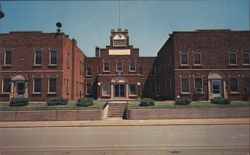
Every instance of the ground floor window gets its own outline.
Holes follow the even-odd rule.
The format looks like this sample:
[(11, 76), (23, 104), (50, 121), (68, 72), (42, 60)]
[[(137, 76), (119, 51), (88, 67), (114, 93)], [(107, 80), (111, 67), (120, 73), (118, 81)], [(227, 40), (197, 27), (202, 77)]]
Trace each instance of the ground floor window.
[(244, 78), (244, 91), (246, 94), (250, 94), (250, 78)]
[(152, 83), (151, 86), (151, 92), (154, 96), (156, 93), (157, 87), (156, 83)]
[(136, 91), (136, 84), (129, 84), (129, 94), (132, 95), (136, 95), (137, 94)]
[(102, 96), (110, 96), (110, 84), (103, 84), (102, 87)]
[(238, 78), (230, 78), (230, 86), (231, 92), (239, 92), (239, 83)]
[(194, 79), (195, 87), (195, 93), (198, 94), (202, 93), (202, 78), (196, 78)]
[(3, 80), (3, 84), (2, 82), (3, 86), (2, 92), (5, 93), (9, 93), (10, 91), (10, 85), (11, 87), (10, 83), (10, 79), (8, 78), (4, 79)]
[(49, 88), (48, 92), (51, 93), (56, 93), (57, 87), (57, 79), (55, 78), (49, 78)]
[(91, 83), (87, 83), (86, 86), (86, 95), (90, 95), (92, 92), (92, 84)]
[(181, 92), (184, 93), (189, 93), (190, 92), (189, 87), (189, 78), (181, 78)]
[(34, 78), (33, 85), (33, 92), (39, 92), (40, 94), (41, 90), (41, 78)]

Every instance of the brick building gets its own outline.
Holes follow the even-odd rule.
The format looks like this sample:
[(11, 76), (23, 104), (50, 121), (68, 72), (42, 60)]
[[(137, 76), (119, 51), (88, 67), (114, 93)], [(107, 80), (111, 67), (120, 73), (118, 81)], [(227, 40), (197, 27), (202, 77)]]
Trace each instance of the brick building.
[(220, 96), (225, 98), (229, 98), (233, 100), (250, 100), (250, 31), (213, 30), (196, 30), (198, 31), (186, 32), (173, 32), (158, 53), (157, 62), (158, 93), (163, 96), (169, 99), (174, 99), (178, 97), (183, 98), (189, 98), (193, 100), (208, 100)]
[(0, 34), (0, 101), (7, 101), (11, 98), (20, 95), (28, 97), (30, 101), (46, 101), (52, 97), (58, 96), (72, 100), (76, 100), (82, 97), (93, 97), (99, 99), (136, 99), (144, 97), (153, 98), (172, 99), (179, 98), (189, 98), (193, 100), (209, 100), (215, 97), (220, 96), (234, 100), (250, 100), (250, 31), (212, 30), (200, 30), (188, 32), (173, 32), (169, 38), (159, 51), (157, 57), (140, 57), (138, 48), (134, 48), (129, 42), (128, 30), (116, 29), (118, 30), (111, 30), (110, 44), (104, 48), (95, 47), (95, 57), (86, 57), (82, 51), (78, 48), (76, 40), (70, 39), (63, 33), (21, 32), (11, 32), (7, 34)]
[(0, 101), (7, 101), (11, 98), (19, 95), (23, 95), (29, 98), (30, 101), (46, 101), (52, 97), (59, 96), (73, 100), (80, 98), (83, 94), (84, 77), (84, 67), (83, 67), (85, 56), (81, 50), (77, 46), (76, 40), (70, 39), (63, 33), (53, 33), (31, 32), (11, 32), (7, 34), (0, 34), (0, 82)]
[(85, 61), (85, 95), (88, 97), (94, 97), (100, 99), (136, 99), (142, 97), (153, 97), (156, 93), (156, 71), (154, 65), (155, 57), (139, 57), (139, 48), (135, 48), (129, 44), (129, 38), (127, 30), (118, 29), (111, 31), (110, 41), (110, 45), (106, 46), (106, 48), (102, 48), (96, 47), (95, 57), (87, 57)]

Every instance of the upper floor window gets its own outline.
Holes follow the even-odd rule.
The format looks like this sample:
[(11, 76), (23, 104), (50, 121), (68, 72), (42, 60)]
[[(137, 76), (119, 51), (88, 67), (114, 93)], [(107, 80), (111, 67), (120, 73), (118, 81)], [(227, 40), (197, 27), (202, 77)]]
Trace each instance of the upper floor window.
[(152, 67), (151, 72), (151, 76), (156, 76), (157, 72), (156, 74), (157, 70), (156, 72), (156, 67)]
[(189, 78), (181, 78), (181, 92), (184, 93), (189, 93), (190, 92), (189, 88), (190, 90), (189, 85)]
[(181, 65), (188, 65), (188, 53), (186, 52), (181, 52)]
[(9, 93), (10, 91), (11, 86), (10, 81), (10, 79), (9, 78), (5, 78), (4, 80), (3, 78), (2, 86), (3, 84), (2, 88), (2, 92), (5, 93)]
[(103, 63), (103, 72), (109, 72), (110, 70), (110, 64), (108, 60), (104, 60)]
[(117, 60), (116, 63), (116, 71), (118, 72), (119, 71), (123, 71), (123, 61), (121, 60)]
[(244, 52), (243, 55), (243, 64), (250, 64), (250, 52)]
[(67, 56), (67, 67), (69, 70), (70, 66), (70, 53), (68, 51)]
[(55, 49), (51, 50), (50, 55), (50, 65), (56, 65), (57, 63), (57, 51), (58, 50)]
[(144, 75), (144, 70), (143, 66), (139, 68), (139, 73), (142, 75)]
[(86, 76), (88, 76), (88, 77), (92, 75), (91, 68), (92, 67), (87, 67), (86, 70)]
[(194, 55), (193, 59), (194, 57), (194, 65), (200, 65), (201, 63), (201, 54), (199, 53), (194, 53), (193, 57)]
[(12, 51), (11, 50), (7, 50), (5, 53), (4, 65), (11, 65), (12, 63)]
[(56, 93), (57, 87), (57, 79), (55, 78), (49, 78), (48, 85), (48, 92), (51, 93)]
[(230, 78), (230, 86), (231, 92), (239, 92), (239, 83), (238, 78)]
[(136, 61), (134, 60), (130, 60), (129, 65), (129, 71), (131, 72), (135, 72), (136, 70)]
[(41, 91), (41, 78), (34, 78), (33, 83), (33, 92), (36, 93), (40, 93)]
[(126, 46), (126, 37), (122, 34), (118, 34), (114, 36), (113, 39), (113, 45), (116, 46)]
[(34, 60), (34, 64), (37, 65), (41, 65), (42, 61), (42, 53), (41, 49), (36, 49), (35, 51)]
[(229, 54), (229, 64), (232, 65), (236, 65), (237, 63), (237, 57), (236, 53), (232, 52), (230, 53)]

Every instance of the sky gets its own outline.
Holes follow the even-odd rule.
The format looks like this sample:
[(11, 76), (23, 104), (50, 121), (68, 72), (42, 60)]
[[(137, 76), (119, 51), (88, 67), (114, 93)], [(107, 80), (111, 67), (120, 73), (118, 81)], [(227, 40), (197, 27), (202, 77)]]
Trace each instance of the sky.
[[(194, 31), (197, 29), (220, 29), (243, 30), (250, 30), (250, 0), (133, 0), (120, 0), (120, 28), (129, 30), (130, 44), (139, 49), (141, 56), (156, 56), (159, 50), (167, 40), (173, 31)], [(62, 22), (62, 32), (77, 40), (78, 46), (88, 56), (94, 56), (95, 52), (95, 47), (105, 48), (109, 43), (111, 29), (115, 29), (119, 28), (119, 1), (115, 0), (87, 1), (0, 1), (2, 6), (1, 9), (5, 14), (4, 18), (0, 19), (0, 33), (7, 33), (11, 31), (33, 31), (56, 32), (56, 22)]]

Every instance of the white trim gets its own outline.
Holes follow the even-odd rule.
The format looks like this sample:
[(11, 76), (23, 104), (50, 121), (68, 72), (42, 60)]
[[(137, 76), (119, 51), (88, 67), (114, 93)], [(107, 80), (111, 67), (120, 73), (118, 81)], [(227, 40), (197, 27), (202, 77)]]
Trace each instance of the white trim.
[[(188, 51), (180, 51), (180, 66), (189, 66), (188, 53)], [(182, 54), (186, 54), (187, 56), (187, 64), (183, 64), (182, 61)]]
[[(198, 52), (194, 52), (193, 55), (193, 66), (201, 66), (202, 65), (201, 56), (201, 52), (197, 51)], [(195, 63), (195, 55), (198, 54), (199, 56), (200, 63), (198, 64)]]
[[(110, 72), (110, 61), (108, 60), (103, 60), (103, 72)], [(108, 62), (109, 68), (109, 70), (105, 70), (105, 62)]]
[[(123, 60), (117, 60), (116, 61), (116, 72), (121, 72), (119, 71), (123, 72), (123, 64)], [(121, 67), (122, 69), (120, 70), (118, 70), (118, 64), (117, 66), (118, 61), (122, 62), (121, 63)]]
[[(13, 53), (12, 55), (13, 51), (12, 49), (7, 49), (6, 51), (5, 49), (4, 56), (4, 66), (12, 66), (13, 58), (12, 59), (13, 55), (12, 57)], [(7, 52), (11, 52), (11, 64), (6, 64), (6, 54)]]
[[(250, 65), (250, 52), (243, 52), (242, 55), (242, 63), (245, 67), (246, 66)], [(249, 63), (244, 63), (244, 54), (248, 54)]]
[[(137, 95), (138, 91), (138, 85), (134, 83), (130, 83), (129, 85), (128, 83), (129, 92), (128, 90), (129, 96), (137, 96), (138, 94)], [(132, 95), (130, 87), (131, 85), (135, 85), (135, 93), (133, 94)]]
[[(50, 48), (49, 61), (49, 66), (57, 66), (58, 60), (58, 50), (56, 48), (52, 48), (51, 50)], [(51, 64), (51, 55), (52, 51), (56, 51), (56, 64)]]
[[(57, 84), (58, 82), (57, 77), (48, 77), (48, 94), (56, 94), (57, 93), (57, 89), (58, 85)], [(54, 92), (50, 92), (49, 88), (50, 90), (50, 79), (56, 79), (56, 91)]]
[[(180, 77), (181, 89), (181, 94), (190, 94), (190, 77)], [(189, 86), (188, 91), (189, 92), (183, 92), (182, 85), (182, 79), (188, 79), (188, 88)]]
[[(203, 77), (194, 77), (194, 93), (196, 94), (204, 94), (203, 87)], [(196, 79), (201, 79), (201, 92), (199, 93), (197, 93), (196, 89), (195, 80)]]
[[(34, 59), (33, 66), (42, 66), (42, 50), (40, 49), (35, 49), (34, 54)], [(35, 52), (40, 51), (41, 53), (41, 63), (39, 64), (36, 63), (36, 57), (37, 53)]]
[[(237, 53), (235, 52), (232, 51), (228, 52), (228, 64), (231, 66), (238, 65), (237, 57)], [(233, 54), (235, 55), (235, 59), (236, 63), (234, 64), (233, 62), (233, 65), (230, 61), (230, 55)]]
[[(85, 95), (89, 95), (92, 94), (92, 83), (87, 83), (85, 85)], [(90, 93), (87, 92), (88, 88), (87, 90), (87, 85), (90, 84), (91, 87), (90, 92)]]
[[(240, 92), (239, 83), (240, 85), (239, 81), (239, 77), (230, 77), (230, 93), (233, 94), (238, 94)], [(232, 84), (231, 83), (231, 79), (237, 79), (237, 87), (238, 91), (232, 91), (231, 88)]]
[[(129, 72), (136, 72), (136, 60), (129, 60)], [(135, 66), (135, 70), (131, 70), (131, 62), (134, 62)]]
[[(33, 80), (33, 87), (32, 94), (38, 94), (42, 92), (42, 78), (40, 77), (34, 77)], [(35, 79), (41, 79), (41, 86), (40, 87), (41, 91), (39, 92), (35, 92), (35, 86), (34, 88), (35, 84)]]
[[(86, 67), (85, 74), (86, 77), (92, 77), (92, 67)], [(88, 74), (88, 68), (90, 68), (90, 74)]]

